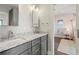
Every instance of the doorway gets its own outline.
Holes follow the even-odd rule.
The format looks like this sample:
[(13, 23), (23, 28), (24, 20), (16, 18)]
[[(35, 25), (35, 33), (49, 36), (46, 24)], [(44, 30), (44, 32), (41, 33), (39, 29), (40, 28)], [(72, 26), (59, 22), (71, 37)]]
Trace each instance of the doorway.
[(54, 36), (54, 54), (57, 55), (75, 55), (76, 53), (75, 39), (76, 36), (75, 35), (76, 30), (75, 32), (76, 26), (76, 18), (74, 14), (66, 14), (62, 15), (56, 15), (55, 18), (55, 28), (54, 33), (55, 31)]

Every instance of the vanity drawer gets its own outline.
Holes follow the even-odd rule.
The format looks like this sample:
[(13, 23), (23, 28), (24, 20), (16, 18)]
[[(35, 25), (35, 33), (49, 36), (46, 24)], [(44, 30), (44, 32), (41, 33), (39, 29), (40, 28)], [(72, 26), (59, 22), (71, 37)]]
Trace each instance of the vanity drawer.
[(22, 53), (19, 55), (31, 55), (31, 49), (28, 49), (26, 50)]
[(27, 42), (29, 43), (25, 43), (15, 47), (5, 51), (1, 52), (0, 53), (2, 55), (17, 55), (21, 53), (26, 50), (26, 49), (31, 48), (31, 42)]
[(41, 48), (37, 49), (33, 52), (32, 51), (32, 55), (40, 55), (41, 53), (40, 49)]
[(43, 36), (41, 38), (41, 54), (43, 55), (47, 55), (48, 49), (48, 39), (47, 35)]
[(41, 55), (40, 51), (39, 51), (34, 54), (35, 55)]
[(44, 49), (47, 47), (47, 43), (46, 42), (48, 41), (44, 40), (41, 42), (41, 48), (45, 48)]
[(35, 52), (36, 52), (36, 50), (40, 49), (40, 43), (34, 46), (32, 46), (32, 53)]
[(44, 41), (48, 39), (46, 34), (45, 36), (43, 36), (41, 37), (41, 41)]
[(38, 38), (32, 41), (32, 46), (37, 45), (35, 44), (40, 43), (40, 38)]

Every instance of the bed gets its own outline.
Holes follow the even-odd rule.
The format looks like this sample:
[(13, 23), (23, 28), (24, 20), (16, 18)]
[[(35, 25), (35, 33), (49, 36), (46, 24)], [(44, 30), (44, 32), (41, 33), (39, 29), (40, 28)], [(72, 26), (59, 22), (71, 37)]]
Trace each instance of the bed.
[(68, 31), (65, 29), (60, 29), (55, 33), (55, 37), (63, 38), (72, 39), (72, 31)]

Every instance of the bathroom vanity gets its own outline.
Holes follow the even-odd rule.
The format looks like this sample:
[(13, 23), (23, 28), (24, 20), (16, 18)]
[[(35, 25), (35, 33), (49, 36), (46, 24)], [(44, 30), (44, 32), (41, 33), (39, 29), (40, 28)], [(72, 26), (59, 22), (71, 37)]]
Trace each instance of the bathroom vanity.
[(19, 35), (16, 39), (8, 40), (10, 41), (1, 42), (0, 45), (0, 55), (47, 55), (48, 53), (48, 34), (42, 33), (44, 34), (40, 34), (26, 35), (20, 35), (20, 38)]

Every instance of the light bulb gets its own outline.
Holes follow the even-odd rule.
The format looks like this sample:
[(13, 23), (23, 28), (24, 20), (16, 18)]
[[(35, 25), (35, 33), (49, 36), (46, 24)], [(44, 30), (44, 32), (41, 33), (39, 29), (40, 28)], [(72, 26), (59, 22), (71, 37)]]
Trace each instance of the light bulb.
[(34, 10), (35, 6), (34, 4), (32, 8), (33, 8)]
[(31, 10), (34, 10), (35, 9), (35, 5), (34, 4), (31, 8)]
[(38, 13), (39, 9), (38, 8), (35, 9)]

